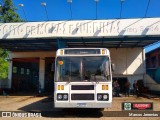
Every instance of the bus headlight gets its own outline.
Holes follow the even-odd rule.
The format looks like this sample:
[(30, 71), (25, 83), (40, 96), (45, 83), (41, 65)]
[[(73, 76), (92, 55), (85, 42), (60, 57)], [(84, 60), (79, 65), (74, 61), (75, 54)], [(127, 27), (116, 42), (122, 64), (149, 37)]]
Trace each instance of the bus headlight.
[(109, 99), (109, 94), (104, 93), (101, 93), (97, 94), (97, 100), (100, 101), (108, 101)]
[(58, 93), (57, 96), (57, 100), (63, 100), (61, 101), (65, 100), (64, 101), (68, 100), (68, 94), (66, 93)]
[(107, 95), (103, 95), (103, 99), (105, 100), (109, 97)]
[(64, 96), (63, 94), (63, 99), (66, 100), (68, 100), (68, 95), (66, 93)]
[(58, 95), (57, 96), (57, 100), (62, 100), (62, 95), (60, 94)]
[(97, 95), (97, 99), (100, 100), (102, 99), (102, 95)]

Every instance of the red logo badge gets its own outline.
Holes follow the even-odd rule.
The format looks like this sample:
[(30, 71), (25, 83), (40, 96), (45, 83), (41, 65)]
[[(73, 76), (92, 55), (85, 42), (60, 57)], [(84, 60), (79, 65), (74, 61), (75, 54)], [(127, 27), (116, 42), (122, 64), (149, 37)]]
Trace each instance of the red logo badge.
[(151, 108), (151, 104), (149, 103), (133, 103), (133, 109), (140, 109), (138, 110), (150, 109)]

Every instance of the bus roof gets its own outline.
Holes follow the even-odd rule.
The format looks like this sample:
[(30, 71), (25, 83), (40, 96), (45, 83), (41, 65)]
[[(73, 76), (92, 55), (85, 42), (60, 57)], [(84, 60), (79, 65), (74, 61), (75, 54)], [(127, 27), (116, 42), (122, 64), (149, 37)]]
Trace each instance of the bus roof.
[(64, 48), (62, 49), (58, 49), (56, 55), (59, 56), (91, 56), (94, 55), (92, 56), (104, 55), (108, 55), (109, 57), (110, 54), (108, 49), (106, 48)]

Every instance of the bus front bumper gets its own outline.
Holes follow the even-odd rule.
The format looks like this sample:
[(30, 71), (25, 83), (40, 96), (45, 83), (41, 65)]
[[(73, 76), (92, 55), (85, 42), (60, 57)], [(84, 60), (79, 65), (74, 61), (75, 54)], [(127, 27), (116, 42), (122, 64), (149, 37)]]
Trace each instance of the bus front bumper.
[(54, 105), (55, 108), (111, 108), (111, 105), (113, 104), (109, 103), (92, 103), (90, 102), (86, 103), (88, 102), (84, 103), (85, 102), (79, 103), (67, 103), (59, 102), (55, 102)]

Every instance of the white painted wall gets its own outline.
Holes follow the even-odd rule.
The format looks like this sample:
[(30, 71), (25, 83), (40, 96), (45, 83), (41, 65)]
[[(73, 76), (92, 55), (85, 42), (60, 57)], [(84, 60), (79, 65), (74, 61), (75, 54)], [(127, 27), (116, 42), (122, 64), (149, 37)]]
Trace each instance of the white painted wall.
[(9, 63), (9, 67), (8, 72), (9, 70), (8, 75), (8, 88), (11, 88), (12, 82), (12, 72), (13, 62), (11, 60)]
[(121, 48), (115, 49), (117, 48), (112, 48), (108, 50), (110, 50), (111, 59), (113, 64), (114, 62), (115, 66), (115, 71), (113, 73), (113, 77), (127, 77), (129, 81), (130, 81), (132, 85), (134, 81), (135, 80), (144, 79), (144, 74), (146, 73), (145, 66), (145, 56), (144, 54), (145, 52), (143, 48)]
[(112, 63), (114, 63), (116, 67), (114, 74), (132, 75), (135, 74), (145, 74), (145, 61), (143, 57), (143, 51), (144, 53), (143, 48), (121, 48), (115, 49), (117, 48), (113, 48), (109, 49), (110, 51), (110, 52)]
[(44, 83), (45, 77), (45, 62), (44, 58), (40, 58), (39, 69), (39, 82), (41, 83), (39, 83), (42, 89), (44, 88), (45, 81)]

